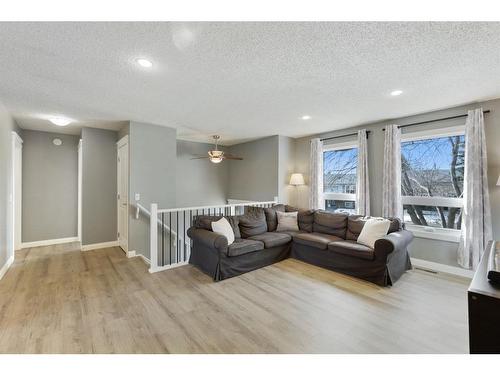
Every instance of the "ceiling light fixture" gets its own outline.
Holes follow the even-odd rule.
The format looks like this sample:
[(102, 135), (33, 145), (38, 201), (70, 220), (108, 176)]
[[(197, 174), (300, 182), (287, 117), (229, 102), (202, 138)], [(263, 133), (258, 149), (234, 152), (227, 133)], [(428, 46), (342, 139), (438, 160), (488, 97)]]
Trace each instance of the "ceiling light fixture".
[(68, 118), (58, 117), (53, 117), (55, 118), (51, 118), (50, 121), (51, 122), (55, 125), (60, 126), (66, 126), (71, 123), (71, 120), (67, 119)]
[(402, 94), (404, 92), (401, 90), (395, 90), (391, 92), (390, 95), (393, 96), (398, 96)]
[(141, 66), (142, 67), (146, 68), (150, 68), (154, 65), (153, 64), (150, 60), (143, 58), (139, 58), (137, 59), (136, 60), (137, 64)]
[(311, 116), (307, 115), (305, 115), (300, 118), (303, 120), (310, 120), (311, 118)]

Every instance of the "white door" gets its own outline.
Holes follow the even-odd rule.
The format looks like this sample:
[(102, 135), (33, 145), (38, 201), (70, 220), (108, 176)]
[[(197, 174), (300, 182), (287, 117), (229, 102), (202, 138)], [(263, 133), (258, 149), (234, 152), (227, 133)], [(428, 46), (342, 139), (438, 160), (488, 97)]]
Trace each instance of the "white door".
[(118, 224), (118, 238), (120, 247), (126, 252), (128, 252), (128, 214), (129, 210), (128, 205), (128, 184), (129, 164), (128, 137), (126, 136), (118, 141), (117, 154), (117, 188)]
[(22, 142), (21, 138), (14, 131), (12, 135), (13, 155), (12, 161), (13, 163), (13, 178), (12, 182), (13, 202), (13, 241), (14, 249), (17, 250), (21, 249), (22, 239)]

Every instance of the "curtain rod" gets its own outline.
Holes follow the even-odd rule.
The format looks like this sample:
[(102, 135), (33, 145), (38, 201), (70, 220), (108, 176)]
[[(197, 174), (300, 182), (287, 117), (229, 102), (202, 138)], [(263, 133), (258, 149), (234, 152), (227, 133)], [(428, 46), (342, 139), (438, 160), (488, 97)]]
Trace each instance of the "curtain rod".
[[(359, 134), (356, 131), (355, 133), (351, 133), (338, 136), (334, 136), (325, 138), (321, 138), (320, 141), (330, 140), (333, 139), (345, 137), (357, 135)], [(369, 131), (366, 131), (367, 138), (369, 137), (369, 133), (372, 131), (367, 130)]]
[[(403, 125), (399, 125), (398, 128), (403, 128), (418, 125), (424, 124), (441, 121), (454, 119), (467, 117), (468, 115), (469, 114), (465, 114), (461, 115), (453, 116), (448, 117), (430, 120), (412, 123)], [(487, 110), (483, 111), (483, 115), (484, 114), (490, 113), (490, 110)], [(385, 127), (381, 130), (385, 131)]]

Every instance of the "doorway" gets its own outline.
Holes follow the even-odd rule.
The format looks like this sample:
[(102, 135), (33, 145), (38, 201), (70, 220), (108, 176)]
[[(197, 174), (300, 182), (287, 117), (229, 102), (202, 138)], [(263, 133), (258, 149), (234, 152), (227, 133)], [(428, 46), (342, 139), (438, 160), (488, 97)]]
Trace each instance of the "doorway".
[(128, 136), (125, 136), (117, 142), (117, 214), (118, 222), (118, 238), (119, 246), (128, 254), (128, 227), (129, 205), (129, 189), (128, 185), (129, 181), (129, 149)]

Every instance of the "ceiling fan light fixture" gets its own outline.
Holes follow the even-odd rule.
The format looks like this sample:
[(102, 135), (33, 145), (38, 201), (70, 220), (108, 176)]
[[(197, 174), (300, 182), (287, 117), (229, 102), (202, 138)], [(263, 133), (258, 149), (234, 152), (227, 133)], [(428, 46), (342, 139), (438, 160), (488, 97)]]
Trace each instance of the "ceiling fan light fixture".
[(222, 162), (223, 158), (221, 157), (210, 157), (209, 160), (213, 163), (217, 164), (221, 162)]

